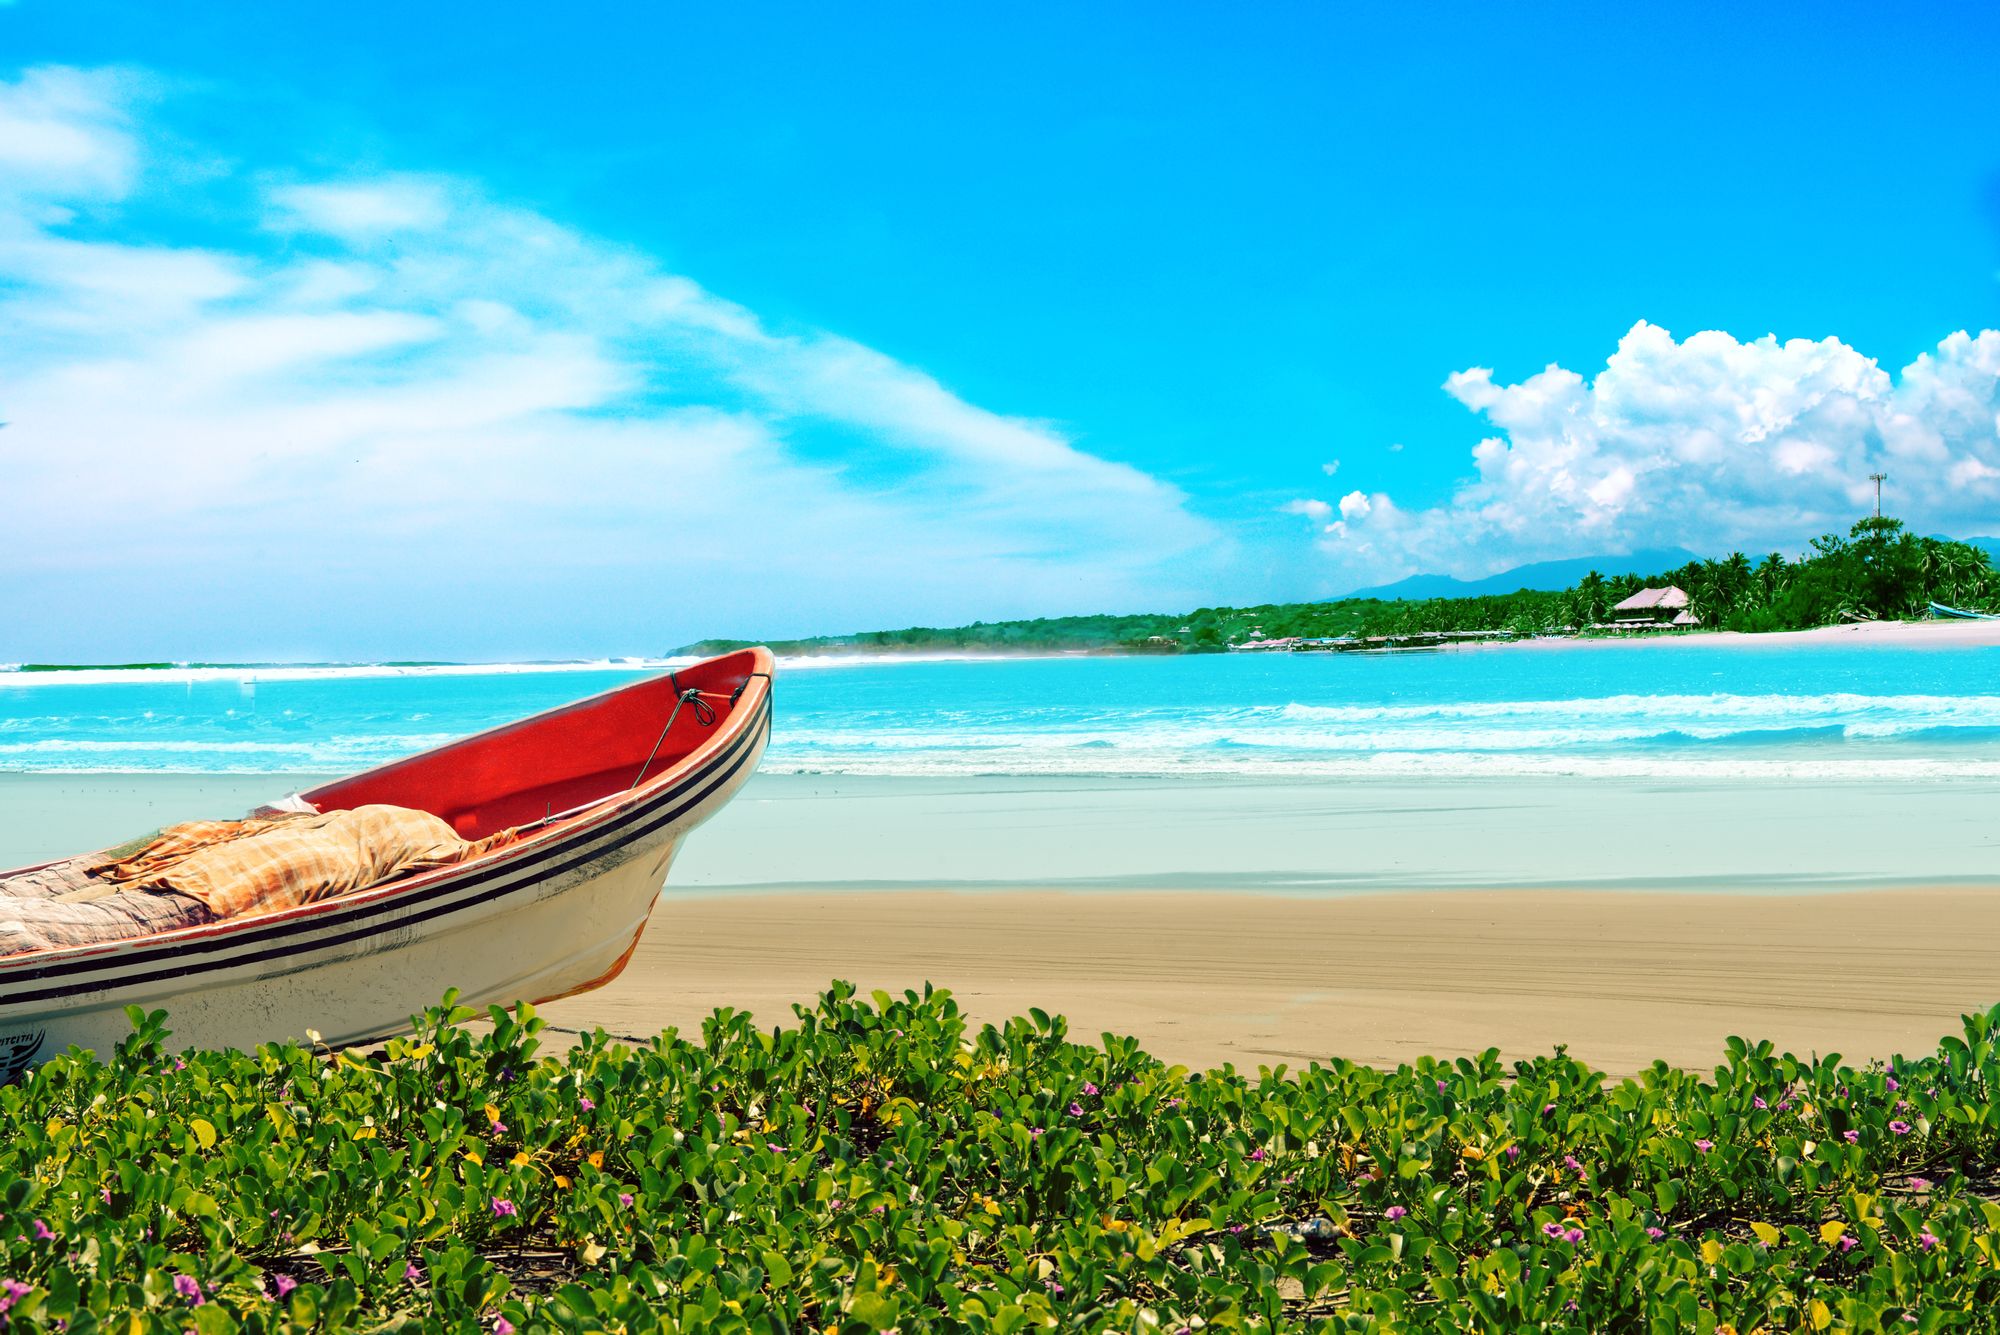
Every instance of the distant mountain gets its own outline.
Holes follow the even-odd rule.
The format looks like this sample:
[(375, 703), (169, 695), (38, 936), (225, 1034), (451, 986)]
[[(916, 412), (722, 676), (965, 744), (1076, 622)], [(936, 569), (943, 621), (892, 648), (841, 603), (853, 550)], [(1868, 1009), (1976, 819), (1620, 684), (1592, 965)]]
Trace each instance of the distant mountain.
[(1414, 600), (1445, 597), (1466, 597), (1512, 593), (1522, 589), (1555, 591), (1570, 588), (1593, 569), (1603, 576), (1635, 574), (1651, 575), (1674, 569), (1701, 558), (1681, 547), (1642, 550), (1620, 555), (1603, 555), (1530, 563), (1475, 580), (1463, 580), (1443, 574), (1417, 574), (1383, 586), (1356, 590), (1344, 597), (1390, 600)]
[(2000, 537), (1990, 536), (1959, 538), (1957, 541), (1984, 551), (1995, 566), (2000, 566)]

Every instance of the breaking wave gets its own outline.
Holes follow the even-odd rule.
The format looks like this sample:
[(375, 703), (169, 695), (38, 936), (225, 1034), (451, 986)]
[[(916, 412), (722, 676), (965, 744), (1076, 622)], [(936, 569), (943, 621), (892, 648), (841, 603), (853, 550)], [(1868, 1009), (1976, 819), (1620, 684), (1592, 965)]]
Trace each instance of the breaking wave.
[[(774, 738), (764, 768), (776, 772), (912, 776), (1023, 775), (1351, 777), (1555, 775), (1654, 778), (1993, 778), (2000, 771), (2000, 652), (1871, 650), (1850, 659), (1827, 647), (1726, 655), (1689, 647), (1671, 654), (1443, 655), (1390, 662), (1211, 659), (806, 660), (781, 667)], [(675, 661), (660, 659), (544, 664), (162, 669), (0, 673), (0, 771), (351, 772), (574, 699)]]

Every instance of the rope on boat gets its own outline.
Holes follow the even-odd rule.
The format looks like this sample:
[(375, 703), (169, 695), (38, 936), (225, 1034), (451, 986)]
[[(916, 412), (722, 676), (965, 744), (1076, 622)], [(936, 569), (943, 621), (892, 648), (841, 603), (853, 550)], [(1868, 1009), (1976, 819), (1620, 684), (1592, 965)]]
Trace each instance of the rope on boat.
[(732, 707), (738, 702), (752, 678), (761, 677), (768, 682), (772, 677), (766, 672), (750, 672), (726, 697), (718, 692), (705, 692), (693, 687), (681, 688), (676, 672), (669, 670), (668, 677), (677, 694), (676, 703), (652, 749), (631, 785), (635, 790), (642, 781), (675, 723), (683, 706), (690, 706), (698, 723), (705, 727), (713, 727), (719, 718), (716, 709), (708, 701), (726, 699)]
[[(683, 707), (691, 703), (695, 706), (696, 719), (708, 725), (713, 725), (715, 716), (713, 708), (701, 699), (702, 692), (692, 687), (680, 692), (664, 727), (630, 787), (635, 790), (643, 780), (654, 759), (673, 727)], [(678, 687), (677, 678), (673, 684)]]

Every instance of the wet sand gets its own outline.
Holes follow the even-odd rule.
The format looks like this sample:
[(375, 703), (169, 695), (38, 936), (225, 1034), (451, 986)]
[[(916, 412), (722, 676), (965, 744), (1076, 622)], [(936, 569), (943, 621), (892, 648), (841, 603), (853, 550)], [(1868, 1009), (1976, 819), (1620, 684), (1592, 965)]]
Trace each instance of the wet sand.
[[(979, 1020), (997, 1020), (1035, 1006), (1069, 1015), (1075, 1034), (1133, 1033), (1162, 1057), (1189, 1065), (1292, 1063), (1338, 1055), (1376, 1064), (1497, 1047), (1516, 1058), (1560, 1044), (1614, 1074), (1660, 1059), (1695, 1068), (1714, 1063), (1729, 1033), (1861, 1059), (1932, 1048), (1962, 1012), (2000, 1002), (2000, 782), (1821, 785), (1462, 782), (1284, 785), (1219, 782), (835, 780), (762, 775), (688, 846), (627, 974), (602, 991), (545, 1007), (552, 1023), (646, 1036), (732, 1005), (776, 1024), (836, 977), (873, 987), (949, 986)], [(312, 782), (309, 776), (0, 775), (0, 867), (96, 848), (172, 820), (230, 814)]]
[(1850, 1061), (1932, 1049), (1966, 1011), (2000, 1002), (2000, 887), (1776, 895), (1577, 891), (1417, 892), (1320, 898), (1182, 891), (765, 894), (664, 899), (625, 976), (598, 992), (543, 1007), (551, 1024), (646, 1036), (669, 1024), (690, 1032), (717, 1005), (750, 1010), (766, 1025), (792, 1021), (790, 1008), (839, 976), (868, 989), (947, 985), (977, 1020), (998, 1020), (1034, 1005), (1069, 1016), (1073, 1035), (1132, 1034), (1161, 1058), (1199, 1068), (1231, 1061), (1242, 1068), (1339, 1056), (1379, 1065), (1497, 1046), (1511, 1059), (1558, 1045), (1616, 1075), (1661, 1059), (1694, 1069), (1714, 1065), (1729, 1034), (1772, 1039), (1783, 1050), (1843, 1053)]

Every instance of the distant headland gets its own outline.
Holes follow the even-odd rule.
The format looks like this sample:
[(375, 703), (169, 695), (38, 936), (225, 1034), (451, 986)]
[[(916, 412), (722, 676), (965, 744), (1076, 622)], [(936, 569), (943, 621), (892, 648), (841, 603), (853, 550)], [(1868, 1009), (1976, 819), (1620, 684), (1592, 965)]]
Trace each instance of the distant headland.
[[(1823, 534), (1794, 560), (1775, 552), (1756, 559), (1738, 551), (1720, 559), (1698, 559), (1648, 575), (1587, 572), (1568, 588), (1426, 598), (1355, 596), (1314, 602), (1204, 607), (1180, 613), (1096, 614), (862, 632), (765, 642), (782, 656), (973, 653), (1208, 653), (1263, 646), (1333, 647), (1434, 642), (1448, 636), (1487, 638), (1616, 637), (1654, 630), (1764, 633), (1925, 617), (1938, 607), (1987, 614), (2000, 613), (2000, 574), (1983, 545), (1911, 534), (1898, 519), (1871, 516), (1854, 524), (1847, 535)], [(708, 639), (676, 648), (674, 655), (717, 654), (758, 640)], [(1619, 606), (1650, 589), (1679, 595), (1637, 617)]]

